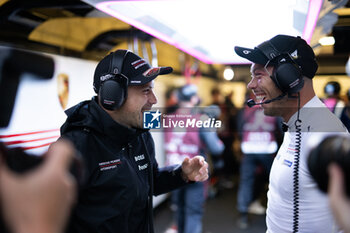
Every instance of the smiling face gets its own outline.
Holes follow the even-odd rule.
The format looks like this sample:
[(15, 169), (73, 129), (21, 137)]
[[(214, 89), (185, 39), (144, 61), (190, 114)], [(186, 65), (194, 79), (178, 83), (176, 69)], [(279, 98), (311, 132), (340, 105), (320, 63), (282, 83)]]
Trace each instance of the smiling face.
[[(251, 89), (256, 98), (256, 102), (260, 103), (277, 97), (283, 93), (275, 84), (270, 76), (273, 72), (274, 67), (270, 66), (266, 67), (266, 68), (262, 65), (254, 63), (251, 67), (251, 74), (252, 80), (248, 83), (247, 88)], [(284, 116), (286, 111), (287, 101), (288, 101), (285, 96), (283, 99), (271, 102), (271, 103), (261, 105), (264, 110), (264, 114), (270, 116)]]
[(107, 111), (115, 121), (130, 128), (143, 128), (143, 112), (151, 109), (153, 105), (157, 103), (157, 97), (153, 91), (154, 85), (154, 80), (146, 84), (137, 86), (128, 86), (128, 94), (127, 98), (125, 102), (119, 109), (112, 111)]

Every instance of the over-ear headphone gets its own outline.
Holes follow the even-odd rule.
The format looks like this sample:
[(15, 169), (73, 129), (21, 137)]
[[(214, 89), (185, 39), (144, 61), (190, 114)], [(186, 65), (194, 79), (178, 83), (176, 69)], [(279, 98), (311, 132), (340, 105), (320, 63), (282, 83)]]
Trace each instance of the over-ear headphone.
[(122, 74), (123, 62), (129, 50), (118, 50), (110, 55), (112, 56), (111, 63), (109, 66), (109, 73), (108, 74), (113, 76), (101, 82), (98, 95), (99, 97), (100, 103), (105, 109), (110, 110), (114, 110), (119, 108), (124, 102), (127, 97), (127, 93), (128, 79), (125, 75)]
[(301, 69), (298, 64), (294, 61), (289, 53), (280, 53), (273, 45), (269, 40), (256, 47), (269, 59), (268, 64), (272, 64), (275, 68), (273, 74), (270, 76), (275, 83), (278, 88), (284, 93), (292, 94), (300, 91), (304, 84), (304, 82)]
[(348, 168), (350, 165), (350, 156), (349, 137), (342, 135), (332, 135), (325, 138), (315, 147), (311, 150), (307, 162), (308, 168), (311, 175), (314, 179), (318, 185), (318, 186), (323, 192), (327, 193), (328, 188), (329, 178), (328, 168), (331, 163), (337, 164), (342, 170), (344, 176), (345, 182), (344, 187), (346, 191), (348, 197), (350, 197), (350, 173)]

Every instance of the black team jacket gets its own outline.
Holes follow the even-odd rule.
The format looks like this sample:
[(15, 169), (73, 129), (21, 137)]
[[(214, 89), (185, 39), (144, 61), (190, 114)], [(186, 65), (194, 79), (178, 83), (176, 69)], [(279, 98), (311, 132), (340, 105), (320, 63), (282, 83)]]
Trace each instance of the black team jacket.
[(79, 188), (78, 202), (73, 208), (66, 232), (75, 233), (153, 233), (152, 202), (150, 196), (162, 194), (183, 186), (187, 183), (181, 178), (181, 166), (175, 166), (159, 168), (155, 157), (154, 143), (150, 132), (144, 130), (127, 128), (117, 123), (98, 105), (96, 96), (90, 101), (84, 101), (66, 111), (68, 118), (61, 128), (61, 137), (71, 140), (76, 148), (82, 155), (85, 167), (85, 182)]

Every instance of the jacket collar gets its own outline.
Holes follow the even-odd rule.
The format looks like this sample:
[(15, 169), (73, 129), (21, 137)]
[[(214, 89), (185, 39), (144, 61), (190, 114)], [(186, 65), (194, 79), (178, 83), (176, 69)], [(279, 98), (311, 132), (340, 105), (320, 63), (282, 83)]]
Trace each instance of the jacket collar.
[(76, 105), (65, 111), (68, 117), (66, 121), (61, 128), (61, 134), (62, 134), (74, 129), (82, 129), (90, 131), (91, 130), (97, 132), (101, 135), (112, 141), (112, 143), (124, 146), (134, 140), (140, 135), (149, 130), (129, 128), (125, 126), (120, 124), (111, 118), (108, 114), (98, 103), (97, 96), (94, 96), (92, 100), (80, 102), (80, 103)]
[(105, 135), (110, 138), (114, 141), (121, 144), (126, 144), (132, 141), (136, 138), (143, 133), (149, 131), (147, 130), (141, 129), (129, 128), (121, 124), (120, 124), (111, 118), (109, 114), (96, 102), (98, 101), (97, 97), (94, 97), (91, 101), (89, 105), (89, 110), (94, 119), (95, 123), (96, 121), (99, 126), (101, 132)]

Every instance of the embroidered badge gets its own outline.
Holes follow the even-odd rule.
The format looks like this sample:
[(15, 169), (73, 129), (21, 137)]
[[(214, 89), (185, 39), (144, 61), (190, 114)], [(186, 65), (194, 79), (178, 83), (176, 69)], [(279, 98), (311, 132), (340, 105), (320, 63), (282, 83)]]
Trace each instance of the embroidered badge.
[(137, 69), (146, 64), (146, 61), (144, 59), (141, 59), (137, 60), (131, 63), (134, 68)]
[(116, 168), (118, 164), (122, 164), (121, 163), (120, 159), (115, 159), (117, 160), (113, 160), (99, 163), (100, 171), (103, 171), (112, 169)]
[(143, 76), (148, 77), (155, 76), (153, 75), (158, 75), (160, 71), (160, 68), (154, 67), (156, 68), (151, 68), (147, 70), (143, 73)]

